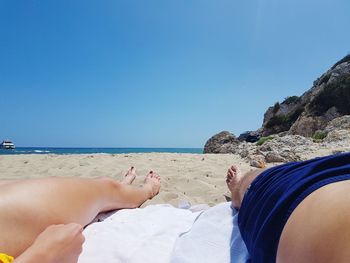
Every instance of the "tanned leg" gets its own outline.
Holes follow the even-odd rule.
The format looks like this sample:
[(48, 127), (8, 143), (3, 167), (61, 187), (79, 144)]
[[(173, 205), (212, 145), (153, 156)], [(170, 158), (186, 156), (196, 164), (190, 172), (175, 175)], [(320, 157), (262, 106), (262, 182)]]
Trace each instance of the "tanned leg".
[(231, 193), (232, 199), (232, 206), (237, 209), (239, 209), (243, 200), (245, 193), (252, 182), (260, 173), (264, 171), (264, 169), (258, 169), (250, 171), (243, 175), (242, 176), (241, 172), (237, 166), (233, 165), (233, 166), (229, 167), (228, 172), (227, 170), (226, 182), (229, 189)]
[(15, 182), (18, 182), (19, 180), (20, 179), (16, 180), (9, 180), (5, 179), (7, 180), (0, 180), (0, 186)]
[[(147, 200), (152, 198), (159, 192), (160, 184), (160, 178), (156, 173), (151, 172), (146, 176), (143, 187), (135, 187), (124, 181), (131, 181), (126, 176), (122, 183), (110, 178), (91, 179), (85, 178), (53, 178), (26, 180), (0, 186), (0, 232), (2, 236), (0, 240), (0, 251), (15, 256), (20, 255), (25, 249), (29, 247), (34, 240), (44, 229), (50, 225), (75, 223), (84, 226), (91, 222), (98, 213), (109, 210), (125, 208), (134, 208), (139, 206)], [(6, 191), (2, 191), (1, 187), (6, 187)]]

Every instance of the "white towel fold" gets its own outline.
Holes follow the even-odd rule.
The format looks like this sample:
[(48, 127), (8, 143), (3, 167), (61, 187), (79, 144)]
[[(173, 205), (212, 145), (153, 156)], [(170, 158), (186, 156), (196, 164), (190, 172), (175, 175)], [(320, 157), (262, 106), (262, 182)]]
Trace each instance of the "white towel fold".
[(152, 205), (142, 209), (123, 209), (113, 214), (102, 222), (93, 223), (83, 231), (86, 238), (78, 263), (170, 263), (245, 263), (248, 258), (248, 254), (239, 232), (236, 212), (232, 210), (229, 203), (222, 203), (203, 212), (192, 212), (186, 209), (175, 208), (169, 205)]
[(239, 231), (237, 220), (238, 215), (236, 211), (231, 209), (230, 203), (222, 203), (203, 212), (193, 225), (190, 231), (181, 235), (176, 242), (173, 253), (171, 263), (245, 263), (249, 258), (247, 250)]
[(86, 240), (83, 246), (83, 251), (79, 258), (78, 263), (141, 263), (165, 263), (170, 261), (171, 254), (176, 240), (180, 234), (189, 230), (200, 213), (200, 212), (194, 213), (188, 210), (175, 208), (169, 205), (152, 205), (142, 209), (124, 209), (117, 212), (102, 222), (94, 223), (87, 227), (83, 232)]

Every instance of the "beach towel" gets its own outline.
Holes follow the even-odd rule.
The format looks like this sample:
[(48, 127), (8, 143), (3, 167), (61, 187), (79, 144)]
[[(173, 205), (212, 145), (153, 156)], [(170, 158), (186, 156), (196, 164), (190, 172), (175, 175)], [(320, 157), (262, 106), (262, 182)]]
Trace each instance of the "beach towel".
[(189, 231), (181, 235), (177, 240), (174, 249), (171, 263), (246, 263), (250, 259), (245, 245), (241, 237), (238, 226), (238, 216), (237, 211), (231, 208), (231, 203), (228, 202), (220, 204), (205, 211), (199, 216)]
[(205, 206), (188, 207), (189, 209), (180, 209), (169, 205), (151, 205), (141, 209), (124, 209), (114, 213), (102, 222), (93, 223), (85, 229), (83, 233), (86, 239), (78, 263), (102, 262), (107, 263), (187, 263), (194, 262), (209, 263), (245, 263), (248, 255), (238, 229), (236, 211), (231, 210), (230, 203), (222, 203), (205, 211), (193, 212), (190, 209), (195, 210), (205, 209)]
[(94, 223), (88, 226), (83, 232), (86, 239), (84, 244), (82, 253), (79, 258), (78, 263), (94, 263), (98, 262), (109, 263), (169, 263), (175, 242), (180, 234), (188, 231), (192, 226), (195, 220), (201, 212), (194, 213), (187, 209), (182, 209), (176, 208), (170, 205), (150, 205), (145, 208), (139, 209), (124, 209), (115, 213), (101, 222)]

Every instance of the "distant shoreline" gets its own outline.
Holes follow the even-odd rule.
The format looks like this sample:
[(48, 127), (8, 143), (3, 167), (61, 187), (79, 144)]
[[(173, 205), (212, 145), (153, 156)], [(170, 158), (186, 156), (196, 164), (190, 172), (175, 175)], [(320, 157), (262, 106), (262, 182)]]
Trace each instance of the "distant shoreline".
[(72, 147), (18, 147), (13, 150), (8, 150), (0, 149), (0, 155), (11, 155), (34, 154), (57, 154), (61, 155), (80, 154), (118, 154), (141, 153), (184, 153), (203, 154), (203, 148), (141, 148), (95, 148), (91, 148), (85, 147), (87, 148), (79, 147), (76, 148)]

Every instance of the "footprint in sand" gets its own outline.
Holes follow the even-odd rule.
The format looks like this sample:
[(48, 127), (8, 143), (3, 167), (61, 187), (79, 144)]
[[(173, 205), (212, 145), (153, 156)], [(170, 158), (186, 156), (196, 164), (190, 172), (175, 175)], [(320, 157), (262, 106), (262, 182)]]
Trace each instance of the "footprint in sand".
[(164, 196), (164, 200), (165, 202), (169, 202), (171, 200), (175, 199), (179, 197), (178, 194), (174, 193), (173, 193), (167, 192), (169, 193), (165, 193)]
[(79, 164), (81, 166), (88, 166), (89, 164), (89, 162), (85, 161), (80, 161)]

